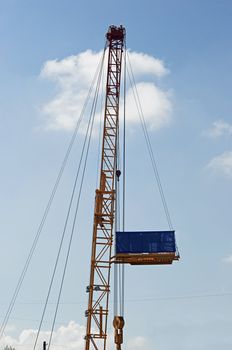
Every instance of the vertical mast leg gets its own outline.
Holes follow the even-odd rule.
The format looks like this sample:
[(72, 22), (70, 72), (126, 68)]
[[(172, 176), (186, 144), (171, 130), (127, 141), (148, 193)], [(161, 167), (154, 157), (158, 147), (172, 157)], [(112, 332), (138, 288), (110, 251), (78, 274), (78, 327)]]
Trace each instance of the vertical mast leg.
[(85, 341), (85, 350), (106, 350), (107, 328), (108, 311), (110, 287), (111, 256), (113, 237), (114, 214), (115, 196), (115, 180), (117, 148), (119, 105), (120, 88), (122, 55), (125, 35), (125, 30), (121, 25), (120, 27), (110, 26), (106, 36), (108, 44), (108, 63), (105, 106), (101, 164), (99, 189), (96, 190), (95, 201), (92, 248), (90, 277), (90, 283), (87, 289), (89, 294), (88, 309), (86, 312), (87, 322)]

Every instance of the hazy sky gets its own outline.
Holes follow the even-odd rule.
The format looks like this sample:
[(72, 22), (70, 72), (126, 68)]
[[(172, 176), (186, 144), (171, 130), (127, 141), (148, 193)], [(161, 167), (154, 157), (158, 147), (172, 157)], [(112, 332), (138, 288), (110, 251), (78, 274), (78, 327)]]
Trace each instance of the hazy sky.
[[(127, 267), (125, 293), (125, 350), (135, 349), (142, 350), (202, 350), (231, 349), (232, 343), (232, 282), (231, 278), (232, 260), (231, 214), (232, 182), (232, 129), (231, 74), (232, 64), (231, 29), (232, 1), (214, 0), (93, 1), (51, 0), (42, 1), (22, 0), (0, 0), (0, 154), (1, 158), (0, 187), (0, 274), (1, 282), (0, 305), (0, 320), (2, 321), (42, 216), (86, 94), (104, 45), (107, 26), (123, 24), (127, 32), (127, 43), (139, 93), (174, 227), (182, 259), (171, 266)], [(51, 211), (7, 327), (6, 334), (0, 345), (13, 344), (16, 349), (31, 350), (38, 326), (65, 218), (83, 139), (84, 124), (80, 131)], [(88, 284), (93, 212), (94, 191), (96, 186), (97, 131), (92, 142), (80, 209), (53, 342), (56, 350), (83, 349), (82, 340), (85, 323), (84, 311), (88, 307), (85, 289)], [(127, 205), (126, 229), (131, 230), (163, 230), (167, 226), (134, 105), (129, 85), (127, 95)], [(47, 339), (52, 320), (63, 259), (59, 269), (45, 319), (41, 341)]]

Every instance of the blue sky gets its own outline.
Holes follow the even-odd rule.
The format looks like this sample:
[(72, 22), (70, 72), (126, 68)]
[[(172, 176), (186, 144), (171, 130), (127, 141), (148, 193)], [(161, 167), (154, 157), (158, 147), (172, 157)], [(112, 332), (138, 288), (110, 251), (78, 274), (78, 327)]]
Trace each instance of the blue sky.
[[(4, 1), (0, 3), (0, 77), (0, 154), (1, 158), (0, 235), (1, 252), (0, 257), (1, 292), (0, 297), (0, 318), (4, 314), (36, 231), (61, 162), (72, 133), (67, 127), (48, 128), (49, 120), (55, 120), (57, 109), (45, 114), (46, 106), (65, 96), (67, 85), (59, 81), (62, 66), (70, 56), (76, 57), (87, 50), (97, 53), (103, 49), (105, 32), (110, 24), (123, 24), (127, 31), (127, 45), (131, 52), (143, 53), (158, 59), (166, 74), (141, 74), (140, 81), (153, 84), (163, 93), (170, 107), (157, 114), (146, 104), (143, 109), (154, 114), (154, 120), (165, 120), (160, 127), (150, 128), (150, 135), (177, 238), (181, 256), (180, 262), (168, 267), (128, 267), (126, 271), (126, 308), (125, 349), (162, 350), (172, 349), (199, 350), (230, 349), (232, 344), (231, 328), (232, 284), (230, 276), (232, 265), (231, 213), (232, 155), (232, 132), (231, 73), (232, 67), (231, 30), (232, 1), (120, 1), (70, 1)], [(24, 330), (37, 328), (62, 227), (76, 167), (82, 134), (80, 134), (58, 194), (10, 320), (7, 332), (16, 348), (30, 349), (30, 345), (20, 342), (17, 337)], [(57, 326), (64, 325), (68, 335), (56, 348), (61, 350), (64, 343), (69, 344), (70, 328), (78, 339), (85, 323), (84, 312), (86, 305), (85, 287), (88, 283), (94, 190), (96, 183), (96, 162), (94, 150), (97, 141), (93, 140), (80, 215), (74, 240)], [(127, 221), (128, 229), (166, 229), (158, 192), (153, 192), (154, 182), (139, 124), (133, 122), (129, 127), (127, 142), (128, 154)], [(45, 64), (58, 62), (58, 76), (50, 71), (43, 75)], [(53, 305), (51, 303), (43, 330), (49, 331)], [(79, 87), (75, 87), (68, 91), (73, 99)], [(27, 341), (32, 342), (33, 334), (27, 331)], [(55, 300), (55, 289), (50, 301)], [(72, 319), (75, 323), (67, 326)]]

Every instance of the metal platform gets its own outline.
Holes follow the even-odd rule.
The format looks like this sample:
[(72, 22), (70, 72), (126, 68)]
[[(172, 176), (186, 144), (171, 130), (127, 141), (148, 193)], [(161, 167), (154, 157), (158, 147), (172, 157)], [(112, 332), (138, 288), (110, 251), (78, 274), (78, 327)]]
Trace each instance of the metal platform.
[(179, 260), (179, 256), (174, 253), (145, 253), (139, 254), (116, 254), (113, 258), (112, 262), (114, 263), (121, 264), (142, 265), (165, 265), (172, 264), (174, 260)]

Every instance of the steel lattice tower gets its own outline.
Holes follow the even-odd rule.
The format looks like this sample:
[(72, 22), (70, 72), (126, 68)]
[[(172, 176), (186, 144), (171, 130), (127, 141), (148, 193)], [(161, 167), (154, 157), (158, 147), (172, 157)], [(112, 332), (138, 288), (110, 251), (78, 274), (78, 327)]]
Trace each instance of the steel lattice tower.
[(112, 252), (113, 236), (115, 197), (115, 181), (116, 165), (119, 119), (119, 108), (120, 86), (123, 48), (124, 47), (125, 31), (124, 27), (120, 27), (110, 26), (106, 35), (108, 50), (108, 59), (104, 123), (102, 147), (102, 152), (99, 189), (96, 189), (93, 231), (92, 251), (91, 260), (90, 282), (87, 290), (89, 293), (88, 310), (86, 311), (87, 321), (85, 350), (95, 349), (96, 350), (106, 350), (108, 309), (110, 288), (110, 276)]

